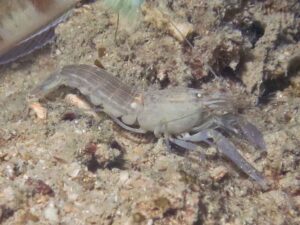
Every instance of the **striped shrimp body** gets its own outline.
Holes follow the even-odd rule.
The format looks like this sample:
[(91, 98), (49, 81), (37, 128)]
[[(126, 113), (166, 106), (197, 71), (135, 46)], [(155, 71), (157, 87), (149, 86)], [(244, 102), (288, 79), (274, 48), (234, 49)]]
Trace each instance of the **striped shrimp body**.
[(103, 70), (98, 69), (94, 67), (83, 65), (76, 66), (70, 65), (63, 68), (53, 73), (40, 85), (31, 92), (31, 98), (40, 98), (50, 93), (61, 86), (65, 86), (77, 89), (85, 96), (86, 96), (92, 105), (99, 106), (103, 112), (114, 118), (123, 117), (124, 121), (128, 121), (127, 123), (131, 124), (126, 117), (126, 115), (131, 115), (135, 113), (135, 109), (138, 105), (132, 104), (135, 98), (138, 98), (138, 95), (122, 83), (115, 77)]
[(69, 65), (53, 73), (30, 93), (33, 98), (39, 99), (63, 85), (77, 89), (89, 99), (90, 103), (100, 108), (114, 120), (114, 121), (127, 130), (139, 133), (154, 132), (156, 137), (164, 137), (169, 147), (173, 144), (189, 150), (196, 150), (200, 146), (196, 143), (204, 142), (217, 147), (220, 152), (254, 180), (264, 189), (268, 189), (268, 184), (264, 177), (249, 163), (245, 160), (229, 139), (224, 134), (232, 135), (245, 140), (258, 149), (264, 150), (266, 149), (262, 134), (254, 125), (234, 113), (234, 106), (230, 97), (218, 92), (209, 95), (201, 90), (182, 87), (175, 87), (162, 90), (150, 90), (143, 93), (134, 91), (111, 74), (101, 69), (92, 66), (84, 65)]

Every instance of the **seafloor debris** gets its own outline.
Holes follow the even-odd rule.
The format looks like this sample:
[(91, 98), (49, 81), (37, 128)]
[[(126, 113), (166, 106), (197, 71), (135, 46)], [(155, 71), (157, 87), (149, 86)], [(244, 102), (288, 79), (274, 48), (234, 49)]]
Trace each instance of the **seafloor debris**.
[(99, 117), (93, 110), (89, 103), (83, 99), (74, 94), (67, 94), (65, 98), (65, 101), (71, 105), (83, 110), (86, 114), (93, 116), (94, 118), (98, 118)]
[(139, 8), (144, 1), (145, 0), (104, 0), (105, 4), (122, 15), (129, 18), (134, 18)]
[(31, 109), (33, 111), (37, 118), (41, 120), (45, 120), (47, 117), (47, 109), (40, 104), (41, 103), (35, 102), (33, 102), (29, 104), (29, 109)]
[(38, 179), (30, 178), (28, 178), (25, 183), (26, 185), (30, 191), (32, 195), (40, 194), (43, 195), (54, 196), (54, 192), (52, 188), (42, 180)]
[(7, 219), (12, 216), (13, 216), (14, 212), (15, 211), (5, 205), (0, 205), (0, 223), (4, 222)]
[(219, 166), (210, 171), (210, 175), (213, 179), (214, 181), (218, 182), (224, 178), (228, 173), (228, 169), (226, 167), (222, 166)]
[(194, 33), (194, 28), (192, 24), (187, 21), (181, 21), (177, 19), (175, 19), (175, 15), (174, 15), (170, 12), (166, 10), (161, 9), (158, 7), (152, 7), (146, 4), (142, 7), (142, 11), (145, 16), (144, 21), (153, 24), (157, 29), (162, 30), (168, 33), (178, 40), (180, 42), (184, 42), (188, 37), (190, 35)]

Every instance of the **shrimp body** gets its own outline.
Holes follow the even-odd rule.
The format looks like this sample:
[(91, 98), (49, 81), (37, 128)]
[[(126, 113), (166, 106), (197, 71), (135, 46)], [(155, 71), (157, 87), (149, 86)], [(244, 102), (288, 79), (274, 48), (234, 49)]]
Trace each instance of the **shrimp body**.
[(134, 91), (111, 74), (101, 69), (92, 66), (84, 65), (69, 65), (51, 74), (48, 78), (32, 91), (31, 95), (37, 98), (41, 98), (59, 87), (63, 85), (77, 89), (88, 98), (92, 104), (99, 107), (115, 121), (124, 128), (139, 133), (154, 132), (156, 137), (164, 136), (167, 142), (191, 150), (195, 150), (199, 147), (196, 143), (205, 142), (211, 145), (215, 145), (222, 154), (229, 159), (265, 189), (269, 186), (265, 179), (251, 164), (246, 161), (224, 133), (244, 139), (257, 148), (264, 150), (266, 149), (262, 134), (255, 126), (240, 116), (235, 114), (233, 99), (223, 93), (219, 92), (209, 95), (201, 90), (182, 87), (175, 87), (162, 90), (150, 90), (143, 93)]

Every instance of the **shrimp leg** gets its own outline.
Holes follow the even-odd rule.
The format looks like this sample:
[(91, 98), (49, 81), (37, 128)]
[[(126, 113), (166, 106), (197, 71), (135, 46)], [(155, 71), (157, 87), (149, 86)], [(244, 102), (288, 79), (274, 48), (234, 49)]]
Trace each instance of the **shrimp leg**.
[(198, 132), (198, 133), (191, 135), (186, 135), (183, 137), (179, 139), (188, 143), (191, 142), (207, 142), (207, 140), (212, 139), (213, 139), (218, 149), (224, 156), (230, 160), (236, 165), (245, 173), (258, 183), (263, 189), (267, 189), (268, 188), (268, 184), (264, 177), (251, 165), (245, 160), (230, 141), (219, 132), (215, 130), (207, 129), (203, 130)]

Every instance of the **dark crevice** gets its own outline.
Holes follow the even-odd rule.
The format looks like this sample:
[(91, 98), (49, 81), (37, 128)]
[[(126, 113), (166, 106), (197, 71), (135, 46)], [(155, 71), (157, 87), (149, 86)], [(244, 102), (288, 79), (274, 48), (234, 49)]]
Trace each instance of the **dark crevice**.
[(261, 93), (258, 100), (258, 104), (265, 104), (269, 102), (270, 100), (269, 96), (270, 96), (277, 91), (282, 91), (287, 88), (291, 85), (290, 78), (295, 76), (299, 74), (300, 68), (300, 55), (297, 55), (290, 59), (286, 71), (286, 75), (282, 74), (279, 78), (275, 79), (269, 79), (264, 81), (259, 88), (260, 88), (260, 93)]
[(223, 78), (228, 79), (240, 84), (242, 84), (242, 82), (238, 75), (238, 73), (231, 68), (232, 67), (227, 66), (225, 67), (224, 67), (220, 73), (221, 73), (222, 77), (225, 77)]
[(198, 207), (199, 209), (197, 219), (193, 224), (194, 225), (203, 225), (206, 217), (207, 217), (208, 211), (206, 205), (202, 203), (204, 202), (201, 201), (201, 199), (199, 199)]
[(108, 163), (106, 166), (107, 168), (111, 170), (111, 169), (116, 168), (122, 170), (126, 169), (125, 166), (125, 162), (126, 162), (124, 158), (125, 149), (115, 140), (112, 140), (109, 145), (111, 149), (117, 149), (120, 153), (119, 155), (109, 162)]
[(166, 217), (171, 217), (176, 216), (178, 210), (174, 208), (169, 208), (171, 209), (166, 210), (166, 212), (164, 212), (163, 216)]
[(288, 80), (287, 77), (282, 76), (281, 78), (271, 80), (267, 80), (262, 83), (260, 87), (260, 93), (261, 93), (258, 99), (258, 104), (267, 104), (271, 99), (268, 97), (270, 96), (277, 91), (281, 91), (287, 88), (290, 84), (289, 78)]
[(110, 170), (114, 168), (116, 168), (122, 170), (126, 169), (125, 166), (125, 162), (124, 155), (125, 151), (123, 148), (117, 141), (114, 140), (109, 143), (110, 150), (115, 149), (117, 149), (120, 153), (119, 155), (111, 159), (107, 160), (101, 160), (101, 156), (97, 153), (97, 145), (94, 143), (89, 143), (85, 148), (83, 155), (78, 155), (78, 157), (83, 158), (88, 158), (82, 162), (87, 168), (88, 170), (89, 171), (93, 173), (97, 172), (98, 169), (102, 169), (106, 168)]
[(6, 220), (10, 217), (12, 217), (14, 214), (14, 210), (10, 208), (5, 205), (0, 205), (1, 214), (0, 215), (0, 224)]
[(286, 76), (290, 76), (289, 77), (296, 75), (300, 70), (300, 55), (297, 55), (290, 59), (290, 60), (287, 67)]
[(242, 24), (241, 27), (241, 31), (244, 36), (246, 36), (252, 45), (252, 48), (254, 48), (257, 41), (263, 36), (265, 32), (265, 28), (261, 22), (256, 20), (249, 24)]
[(80, 0), (77, 6), (77, 7), (81, 7), (82, 5), (87, 4), (93, 3), (97, 0), (81, 0), (81, 2)]
[[(249, 0), (241, 0), (239, 4), (241, 5), (236, 4), (235, 7), (228, 8), (225, 12), (224, 16), (223, 16), (221, 21), (221, 25), (229, 22), (234, 20), (237, 16), (238, 15), (243, 11), (248, 1)], [(228, 3), (227, 7), (228, 6), (229, 6), (233, 3)], [(226, 5), (225, 6), (226, 8)]]
[(101, 166), (94, 155), (93, 155), (91, 159), (91, 160), (88, 161), (86, 166), (87, 166), (88, 171), (93, 172), (91, 173), (95, 173), (100, 167), (101, 169)]

